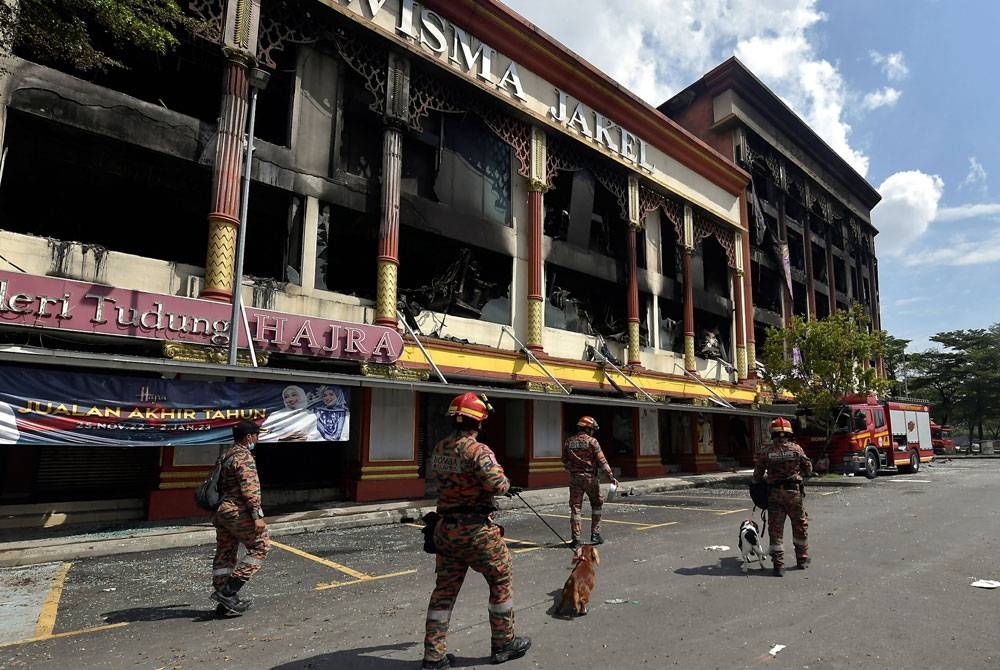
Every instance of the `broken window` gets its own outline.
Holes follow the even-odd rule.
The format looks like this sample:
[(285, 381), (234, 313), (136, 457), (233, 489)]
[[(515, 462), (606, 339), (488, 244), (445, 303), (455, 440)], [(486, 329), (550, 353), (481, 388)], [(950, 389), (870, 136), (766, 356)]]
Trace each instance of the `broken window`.
[(342, 120), (339, 135), (339, 154), (336, 167), (351, 174), (368, 179), (380, 175), (383, 126), (382, 120), (370, 108), (373, 97), (365, 88), (363, 80), (352, 69), (343, 67)]
[(607, 338), (623, 342), (627, 340), (626, 287), (547, 263), (546, 268), (547, 277), (546, 284), (548, 295), (545, 305), (545, 326), (591, 335), (599, 334)]
[(658, 348), (663, 350), (683, 353), (684, 342), (683, 333), (683, 301), (660, 296), (658, 300), (659, 314)]
[(376, 215), (357, 211), (327, 203), (321, 202), (319, 207), (315, 288), (356, 296), (365, 300), (375, 300), (376, 260), (378, 244), (378, 221)]
[(436, 194), (441, 202), (450, 205), (460, 212), (473, 215), (491, 222), (507, 226), (511, 225), (511, 147), (498, 138), (477, 116), (447, 114), (443, 117), (440, 162), (435, 185)]
[(469, 245), (409, 226), (402, 226), (400, 232), (399, 298), (409, 315), (416, 317), (420, 311), (426, 310), (509, 325), (511, 321), (510, 291), (513, 273), (513, 259), (508, 256)]
[(806, 318), (808, 312), (807, 291), (808, 290), (806, 284), (798, 282), (793, 282), (793, 313)]
[(783, 280), (779, 274), (758, 264), (754, 269), (752, 288), (753, 302), (756, 308), (765, 310), (781, 315), (781, 310), (780, 294)]
[(791, 267), (804, 272), (805, 268), (804, 246), (802, 236), (798, 233), (790, 229), (787, 231), (788, 239), (789, 254)]
[(568, 233), (570, 216), (569, 211), (571, 203), (573, 177), (574, 173), (566, 171), (558, 171), (553, 179), (553, 188), (546, 192), (543, 197), (544, 211), (544, 234), (556, 240), (566, 241)]
[(732, 366), (731, 335), (731, 319), (700, 309), (695, 309), (694, 317), (696, 328), (696, 336), (695, 349), (698, 356), (706, 360), (713, 360), (719, 362), (726, 368), (731, 370)]
[(211, 168), (148, 150), (115, 139), (94, 135), (14, 110), (8, 110), (6, 137), (8, 152), (0, 193), (0, 220), (4, 229), (14, 232), (45, 235), (66, 242), (73, 241), (140, 256), (203, 267), (206, 259), (207, 215), (211, 202)]
[(666, 277), (673, 280), (681, 280), (683, 273), (682, 246), (678, 240), (676, 228), (673, 223), (665, 215), (661, 215), (661, 260), (662, 274)]
[(706, 292), (720, 296), (728, 297), (730, 293), (728, 258), (723, 248), (713, 234), (703, 239), (700, 248), (702, 264), (703, 282), (702, 286)]

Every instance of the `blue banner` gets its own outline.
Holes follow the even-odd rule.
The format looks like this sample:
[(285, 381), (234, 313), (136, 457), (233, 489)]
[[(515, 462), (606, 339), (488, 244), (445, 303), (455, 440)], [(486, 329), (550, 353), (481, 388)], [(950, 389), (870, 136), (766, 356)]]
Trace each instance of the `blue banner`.
[(232, 442), (231, 425), (242, 419), (254, 420), (263, 427), (259, 442), (336, 442), (349, 440), (349, 390), (336, 385), (217, 382), (136, 378), (85, 372), (49, 371), (0, 366), (0, 444), (31, 444), (89, 446), (150, 446), (218, 444)]

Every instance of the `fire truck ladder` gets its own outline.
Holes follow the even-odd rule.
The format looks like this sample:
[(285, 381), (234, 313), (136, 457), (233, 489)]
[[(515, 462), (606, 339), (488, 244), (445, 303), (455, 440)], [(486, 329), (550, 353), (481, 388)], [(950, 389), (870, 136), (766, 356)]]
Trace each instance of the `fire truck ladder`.
[(550, 372), (546, 366), (539, 361), (532, 351), (525, 346), (505, 325), (501, 331), (510, 336), (516, 343), (519, 347), (520, 352), (525, 354), (528, 361), (536, 365), (543, 370), (548, 377), (567, 395), (571, 395), (571, 391), (561, 384), (557, 378)]
[(658, 401), (654, 398), (625, 373), (614, 363), (600, 351), (600, 345), (604, 343), (603, 337), (598, 336), (597, 347), (592, 347), (592, 352), (597, 364), (601, 367), (606, 378), (613, 387), (624, 395), (625, 393), (611, 376), (606, 367), (610, 367), (640, 392), (648, 401), (656, 403)]
[(399, 320), (404, 326), (411, 337), (412, 337), (425, 358), (432, 368), (436, 375), (443, 384), (447, 385), (448, 382), (432, 358), (426, 350), (415, 332), (407, 322), (405, 316), (397, 309), (397, 316)]
[(696, 374), (682, 367), (682, 369), (685, 374), (693, 379), (708, 391), (711, 395), (708, 399), (723, 407), (730, 409), (735, 409), (733, 405), (720, 396), (710, 387)]

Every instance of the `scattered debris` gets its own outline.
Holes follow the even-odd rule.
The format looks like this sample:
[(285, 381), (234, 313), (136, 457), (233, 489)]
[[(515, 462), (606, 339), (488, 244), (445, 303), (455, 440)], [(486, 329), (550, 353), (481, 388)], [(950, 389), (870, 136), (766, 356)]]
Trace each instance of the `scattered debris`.
[(711, 545), (704, 548), (707, 551), (726, 551), (730, 550), (730, 547), (726, 545)]
[(642, 563), (647, 561), (647, 559), (633, 559), (632, 563)]
[(116, 587), (112, 587), (108, 588), (102, 589), (103, 592), (114, 592), (116, 591)]
[(786, 647), (786, 645), (776, 644), (769, 650), (768, 655), (774, 656)]
[(605, 600), (605, 604), (639, 604), (639, 601), (635, 600), (630, 600), (622, 598), (615, 598), (611, 599)]
[(994, 589), (1000, 587), (1000, 581), (990, 580), (978, 580), (971, 583), (970, 586), (975, 587), (989, 589)]

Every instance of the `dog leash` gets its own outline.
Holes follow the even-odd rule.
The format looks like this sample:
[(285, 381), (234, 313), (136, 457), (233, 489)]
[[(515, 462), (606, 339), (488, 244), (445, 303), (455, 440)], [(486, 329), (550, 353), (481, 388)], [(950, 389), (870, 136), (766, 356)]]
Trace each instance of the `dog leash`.
[(534, 509), (521, 495), (519, 492), (515, 494), (518, 498), (523, 503), (559, 538), (563, 545), (568, 547), (569, 543)]

